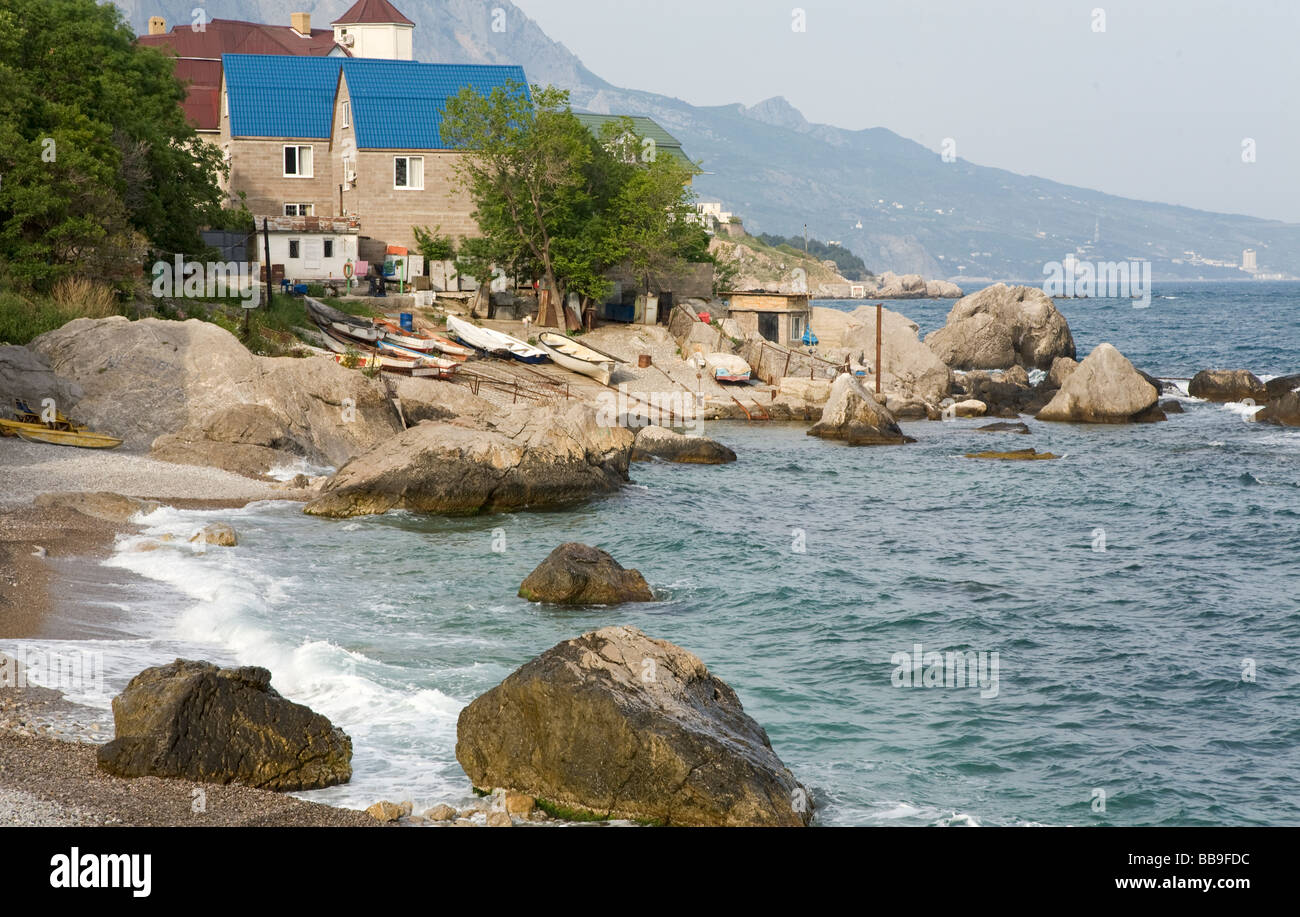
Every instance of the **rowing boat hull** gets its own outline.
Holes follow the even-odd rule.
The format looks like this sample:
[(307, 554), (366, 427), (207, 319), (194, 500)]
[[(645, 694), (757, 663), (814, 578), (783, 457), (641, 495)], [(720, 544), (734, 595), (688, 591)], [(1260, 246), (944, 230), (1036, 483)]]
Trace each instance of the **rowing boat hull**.
[(42, 429), (29, 430), (16, 430), (18, 436), (26, 442), (39, 443), (95, 449), (111, 449), (122, 445), (122, 439), (98, 433)]
[[(603, 385), (608, 387), (614, 367), (612, 362), (603, 358), (584, 346), (568, 340), (557, 341), (555, 346), (548, 342), (548, 337), (560, 337), (547, 333), (539, 335), (539, 347), (547, 353), (552, 361), (562, 367), (591, 378)], [(585, 357), (576, 353), (567, 353), (560, 347), (565, 346), (578, 351), (587, 351), (591, 356)]]
[(447, 316), (447, 329), (466, 345), (496, 356), (508, 356), (526, 364), (538, 364), (546, 361), (550, 358), (545, 351), (498, 331), (477, 326), (457, 319), (453, 316)]

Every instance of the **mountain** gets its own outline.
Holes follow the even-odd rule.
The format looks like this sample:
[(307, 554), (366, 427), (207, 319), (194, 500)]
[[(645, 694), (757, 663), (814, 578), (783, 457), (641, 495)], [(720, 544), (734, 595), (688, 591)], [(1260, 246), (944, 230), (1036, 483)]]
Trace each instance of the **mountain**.
[[(1300, 225), (1134, 200), (967, 162), (944, 162), (939, 154), (881, 127), (855, 131), (809, 122), (782, 97), (756, 104), (703, 107), (645, 91), (615, 87), (587, 69), (573, 53), (550, 37), (508, 0), (397, 0), (398, 9), (415, 22), (415, 57), (432, 61), (522, 64), (532, 81), (568, 88), (575, 109), (650, 116), (675, 135), (706, 171), (694, 181), (701, 199), (722, 201), (725, 208), (742, 216), (749, 231), (802, 236), (805, 222), (810, 236), (837, 241), (862, 257), (873, 271), (918, 272), (930, 277), (1041, 280), (1044, 266), (1074, 252), (1082, 261), (1152, 260), (1155, 277), (1238, 278), (1248, 276), (1234, 268), (1204, 264), (1205, 259), (1239, 264), (1243, 249), (1256, 249), (1259, 270), (1300, 276)], [(265, 22), (287, 21), (289, 7), (281, 0), (210, 0), (208, 15)], [(193, 0), (117, 0), (139, 32), (145, 30), (150, 15), (164, 15), (171, 22), (190, 22)], [(292, 9), (312, 12), (314, 26), (322, 28), (351, 5), (349, 0), (293, 0)], [(505, 12), (505, 31), (493, 31), (493, 9)], [(1035, 129), (1028, 119), (1021, 130)]]

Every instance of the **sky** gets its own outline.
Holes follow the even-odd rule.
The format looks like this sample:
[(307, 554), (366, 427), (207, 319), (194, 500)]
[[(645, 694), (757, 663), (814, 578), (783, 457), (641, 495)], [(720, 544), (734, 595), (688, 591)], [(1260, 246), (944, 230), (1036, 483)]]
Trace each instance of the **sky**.
[(811, 121), (852, 129), (882, 126), (942, 153), (946, 140), (961, 159), (1138, 199), (1300, 223), (1300, 0), (864, 0), (513, 0), (553, 39), (564, 43), (590, 70), (615, 85), (674, 96), (696, 105), (749, 104), (783, 95)]

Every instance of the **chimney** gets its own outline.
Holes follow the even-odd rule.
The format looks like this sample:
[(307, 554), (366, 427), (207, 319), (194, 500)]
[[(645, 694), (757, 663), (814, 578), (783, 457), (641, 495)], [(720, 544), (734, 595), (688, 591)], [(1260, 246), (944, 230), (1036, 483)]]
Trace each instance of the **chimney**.
[(311, 15), (307, 12), (295, 12), (291, 14), (291, 23), (294, 30), (303, 35), (310, 35), (311, 31)]
[(149, 19), (148, 28), (148, 35), (158, 35), (165, 34), (166, 30), (166, 22), (164, 18), (160, 16), (154, 16)]

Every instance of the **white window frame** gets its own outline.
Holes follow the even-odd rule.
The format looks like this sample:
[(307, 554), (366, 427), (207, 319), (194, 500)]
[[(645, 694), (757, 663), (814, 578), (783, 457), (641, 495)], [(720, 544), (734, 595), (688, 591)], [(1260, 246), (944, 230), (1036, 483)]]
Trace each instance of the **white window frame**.
[(350, 100), (342, 100), (342, 113), (341, 128), (350, 128)]
[[(286, 202), (284, 205), (284, 215), (291, 217), (299, 217), (314, 216), (314, 203), (300, 202)], [(290, 213), (290, 208), (294, 209)]]
[[(411, 155), (394, 156), (393, 189), (398, 190), (424, 191), (424, 157)], [(398, 160), (406, 160), (406, 171), (407, 184), (401, 186), (397, 182), (397, 164)], [(411, 184), (411, 161), (420, 161), (419, 185)]]
[[(309, 179), (314, 177), (314, 152), (313, 145), (307, 144), (285, 144), (282, 152), (291, 149), (295, 149), (295, 166), (297, 171), (293, 173), (287, 172), (287, 165), (282, 155), (282, 165), (286, 168), (282, 177), (291, 178), (305, 178)], [(302, 170), (302, 153), (304, 149), (309, 151), (309, 170), (304, 174)]]

